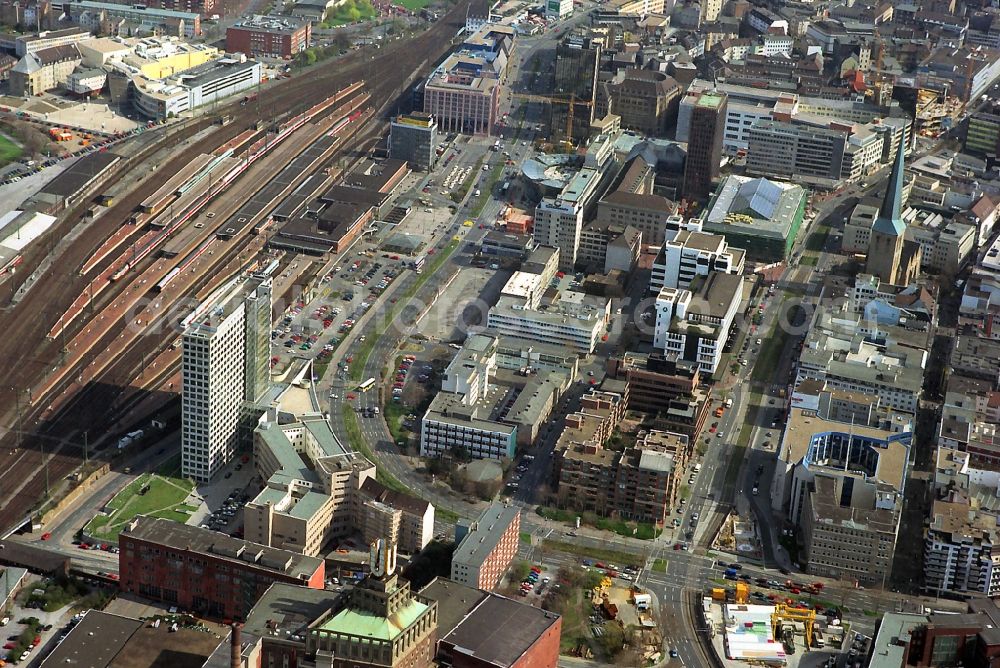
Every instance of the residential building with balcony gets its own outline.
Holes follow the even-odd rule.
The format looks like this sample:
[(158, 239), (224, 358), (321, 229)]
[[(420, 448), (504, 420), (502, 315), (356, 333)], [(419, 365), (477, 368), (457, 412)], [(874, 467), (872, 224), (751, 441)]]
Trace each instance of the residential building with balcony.
[(744, 272), (745, 253), (743, 249), (730, 247), (725, 237), (718, 234), (682, 230), (673, 238), (664, 243), (653, 262), (650, 281), (650, 292), (657, 293), (663, 288), (688, 288), (696, 277), (706, 277), (713, 272), (717, 272), (740, 275)]
[(697, 363), (703, 372), (714, 373), (721, 362), (723, 351), (730, 335), (735, 317), (744, 298), (744, 279), (740, 276), (712, 271), (705, 277), (694, 281), (688, 289), (662, 288), (656, 296), (653, 348), (668, 355), (675, 354), (681, 359)]
[(927, 526), (924, 532), (923, 586), (925, 591), (936, 596), (952, 594), (962, 595), (981, 594), (991, 597), (1000, 596), (1000, 548), (997, 544), (997, 512), (982, 511), (969, 503), (968, 499), (960, 500), (939, 499), (934, 501)]

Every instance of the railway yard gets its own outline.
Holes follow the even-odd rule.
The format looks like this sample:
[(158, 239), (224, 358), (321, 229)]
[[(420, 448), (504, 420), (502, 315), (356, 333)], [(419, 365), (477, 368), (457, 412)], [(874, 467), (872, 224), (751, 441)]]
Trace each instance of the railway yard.
[[(333, 66), (320, 66), (294, 78), (277, 81), (259, 92), (256, 103), (221, 106), (214, 115), (159, 128), (83, 158), (47, 187), (61, 196), (65, 206), (44, 236), (23, 250), (20, 266), (0, 286), (0, 357), (8, 373), (0, 388), (0, 400), (7, 409), (0, 421), (7, 429), (0, 442), (0, 525), (7, 531), (19, 526), (84, 460), (98, 460), (132, 418), (160, 410), (178, 385), (177, 321), (189, 313), (193, 304), (238, 272), (274, 261), (287, 267), (290, 256), (280, 252), (262, 253), (273, 231), (269, 222), (287, 217), (339, 176), (343, 165), (358, 156), (383, 127), (384, 114), (413, 78), (425, 73), (446, 51), (465, 18), (467, 2), (459, 2), (428, 30), (410, 40), (397, 40), (375, 51), (354, 51)], [(94, 199), (105, 194), (109, 205), (95, 210)]]

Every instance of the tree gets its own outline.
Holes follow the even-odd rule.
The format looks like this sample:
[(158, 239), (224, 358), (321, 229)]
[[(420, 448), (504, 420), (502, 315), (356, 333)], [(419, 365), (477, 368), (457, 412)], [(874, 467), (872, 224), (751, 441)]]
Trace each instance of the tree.
[(527, 561), (519, 560), (512, 563), (509, 570), (509, 578), (511, 582), (519, 582), (528, 576), (530, 569), (530, 565)]
[(618, 622), (610, 622), (603, 626), (604, 633), (600, 637), (595, 639), (604, 651), (606, 655), (609, 659), (613, 659), (622, 651), (625, 641), (624, 631)]

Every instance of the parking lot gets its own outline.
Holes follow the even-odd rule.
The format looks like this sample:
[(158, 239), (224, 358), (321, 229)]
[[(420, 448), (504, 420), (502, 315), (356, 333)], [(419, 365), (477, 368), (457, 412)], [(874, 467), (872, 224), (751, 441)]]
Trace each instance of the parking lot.
[(242, 526), (243, 516), (241, 511), (246, 502), (255, 497), (262, 485), (257, 478), (249, 455), (244, 454), (231, 463), (223, 475), (219, 476), (216, 481), (208, 485), (201, 485), (196, 489), (201, 502), (197, 511), (192, 514), (188, 523), (242, 537)]
[(463, 267), (456, 278), (446, 288), (418, 324), (418, 332), (432, 341), (448, 342), (464, 340), (470, 327), (485, 326), (489, 307), (510, 275), (510, 272), (496, 271), (483, 268)]

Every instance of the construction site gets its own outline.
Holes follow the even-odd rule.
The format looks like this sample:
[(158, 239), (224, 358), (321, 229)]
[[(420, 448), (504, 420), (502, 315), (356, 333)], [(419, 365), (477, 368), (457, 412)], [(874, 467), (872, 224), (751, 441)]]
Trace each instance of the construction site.
[(752, 602), (751, 583), (740, 581), (730, 588), (718, 587), (712, 589), (709, 596), (703, 597), (698, 620), (709, 635), (717, 658), (724, 666), (799, 666), (804, 656), (810, 656), (807, 666), (823, 665), (826, 660), (833, 657), (843, 641), (845, 630), (838, 619), (832, 620), (819, 616), (815, 610), (788, 603), (756, 604)]

